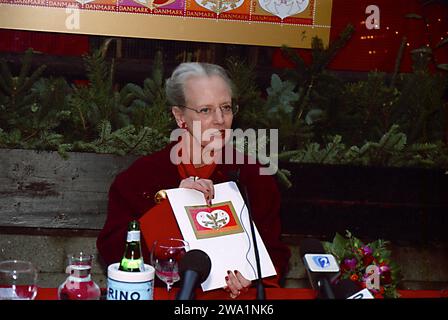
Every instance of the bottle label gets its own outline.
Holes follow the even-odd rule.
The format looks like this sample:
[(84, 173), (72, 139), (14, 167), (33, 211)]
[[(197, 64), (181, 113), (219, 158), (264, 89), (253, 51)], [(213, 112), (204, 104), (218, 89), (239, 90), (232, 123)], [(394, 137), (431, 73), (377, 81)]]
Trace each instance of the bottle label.
[(136, 242), (140, 241), (140, 231), (128, 231), (127, 236), (127, 242), (131, 242), (138, 241)]
[(121, 262), (121, 269), (124, 271), (134, 270), (139, 269), (137, 270), (144, 271), (142, 270), (143, 266), (143, 260), (142, 258), (138, 259), (129, 259), (123, 258)]
[(108, 277), (107, 300), (153, 300), (153, 280), (149, 280), (144, 282), (131, 282), (117, 281)]

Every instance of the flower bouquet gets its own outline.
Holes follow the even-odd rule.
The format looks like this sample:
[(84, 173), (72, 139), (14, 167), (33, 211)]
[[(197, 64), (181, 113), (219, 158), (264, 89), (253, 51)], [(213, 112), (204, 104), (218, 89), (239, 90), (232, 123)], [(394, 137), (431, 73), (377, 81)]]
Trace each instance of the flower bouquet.
[[(381, 239), (365, 244), (355, 237), (347, 230), (345, 238), (336, 232), (333, 242), (324, 242), (323, 245), (327, 252), (334, 255), (340, 266), (340, 272), (339, 279), (349, 279), (353, 281), (358, 285), (360, 290), (367, 288), (375, 298), (395, 298), (399, 297), (397, 287), (400, 277), (399, 267), (391, 260), (391, 252), (385, 247), (390, 243)], [(372, 285), (373, 271), (377, 275), (376, 282)]]

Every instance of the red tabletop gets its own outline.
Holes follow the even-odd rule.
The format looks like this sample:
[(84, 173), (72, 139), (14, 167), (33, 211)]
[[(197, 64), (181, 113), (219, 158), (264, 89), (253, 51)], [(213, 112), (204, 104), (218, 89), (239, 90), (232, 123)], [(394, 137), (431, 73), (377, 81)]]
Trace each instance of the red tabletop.
[[(313, 289), (293, 288), (266, 288), (266, 300), (307, 300), (316, 298), (316, 293)], [(399, 290), (400, 298), (448, 298), (448, 290), (442, 290), (438, 291), (434, 290)], [(229, 294), (222, 290), (215, 290), (207, 292), (202, 292), (202, 290), (196, 290), (196, 300), (232, 300), (229, 296)], [(156, 287), (154, 290), (154, 300), (174, 300), (178, 289), (174, 287), (171, 292), (167, 293), (166, 289)], [(36, 300), (57, 300), (57, 288), (39, 288)], [(247, 293), (241, 294), (237, 300), (255, 300), (255, 288), (251, 288)]]

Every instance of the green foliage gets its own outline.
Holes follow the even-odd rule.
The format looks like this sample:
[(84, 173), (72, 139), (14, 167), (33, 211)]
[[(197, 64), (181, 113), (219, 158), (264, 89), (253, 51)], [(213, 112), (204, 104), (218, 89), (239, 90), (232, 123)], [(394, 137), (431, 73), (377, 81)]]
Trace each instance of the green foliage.
[[(293, 110), (290, 114), (293, 122), (286, 122), (284, 108), (278, 109), (275, 115), (270, 113), (270, 117), (280, 130), (287, 133), (280, 132), (282, 151), (286, 152), (306, 148), (301, 153), (306, 162), (314, 157), (320, 162), (319, 151), (326, 160), (325, 151), (319, 149), (328, 143), (329, 136), (340, 136), (347, 145), (364, 145), (369, 141), (376, 141), (395, 124), (399, 125), (409, 143), (436, 145), (446, 140), (448, 129), (448, 107), (446, 101), (446, 94), (448, 87), (448, 79), (446, 73), (438, 72), (430, 72), (430, 64), (436, 65), (433, 50), (426, 47), (411, 51), (413, 62), (413, 72), (408, 74), (398, 74), (404, 50), (405, 38), (397, 55), (395, 71), (391, 77), (379, 72), (370, 72), (366, 80), (343, 83), (332, 74), (324, 70), (334, 55), (350, 38), (354, 30), (350, 24), (341, 34), (338, 39), (325, 49), (319, 39), (313, 39), (312, 48), (313, 61), (308, 65), (293, 49), (283, 48), (285, 53), (295, 64), (294, 70), (286, 70), (281, 78), (286, 79), (282, 92), (277, 89), (272, 92), (279, 92), (287, 99), (294, 94), (299, 95), (298, 99), (291, 103)], [(375, 160), (371, 154), (370, 162), (381, 163), (386, 162), (380, 159)], [(297, 134), (298, 130), (305, 130), (309, 135)], [(448, 43), (443, 41), (436, 46), (438, 48)], [(376, 146), (367, 147), (367, 154)], [(280, 82), (276, 79), (275, 86), (279, 87)], [(275, 118), (282, 118), (280, 122), (275, 122)], [(288, 158), (289, 153), (283, 155)]]
[(252, 65), (245, 60), (238, 57), (231, 57), (227, 59), (226, 65), (229, 75), (233, 82), (234, 86), (233, 91), (235, 100), (238, 104), (240, 108), (238, 114), (234, 119), (234, 127), (243, 129), (252, 128), (270, 128), (271, 124), (268, 117), (268, 110), (265, 101), (262, 97), (262, 92), (257, 85), (257, 79), (253, 65)]
[(5, 61), (1, 61), (0, 86), (0, 127), (1, 131), (0, 138), (0, 147), (45, 149), (49, 146), (55, 149), (62, 142), (63, 136), (57, 130), (61, 123), (70, 116), (67, 110), (67, 94), (71, 91), (65, 79), (41, 78), (42, 72), (46, 69), (44, 65), (31, 72), (32, 52), (31, 48), (25, 53), (19, 75), (13, 76)]
[(74, 131), (73, 139), (89, 140), (95, 137), (98, 133), (97, 129), (99, 124), (103, 121), (109, 121), (114, 129), (121, 128), (130, 124), (129, 110), (128, 108), (134, 98), (128, 90), (124, 89), (120, 91), (114, 89), (113, 78), (113, 64), (108, 64), (105, 58), (105, 53), (110, 42), (106, 41), (103, 47), (84, 57), (89, 85), (86, 87), (74, 87), (69, 102), (71, 108), (72, 116), (73, 126), (82, 130)]
[[(235, 120), (240, 128), (275, 128), (279, 130), (279, 161), (333, 164), (346, 164), (372, 166), (448, 167), (448, 150), (443, 141), (446, 134), (448, 125), (445, 121), (448, 109), (444, 100), (447, 84), (446, 75), (430, 73), (427, 65), (431, 59), (425, 50), (413, 52), (414, 72), (409, 74), (398, 74), (404, 47), (400, 48), (396, 61), (396, 71), (391, 77), (379, 72), (370, 72), (366, 80), (344, 83), (333, 74), (324, 70), (338, 50), (349, 40), (353, 33), (353, 26), (349, 25), (335, 42), (325, 49), (320, 39), (315, 38), (312, 43), (313, 59), (309, 66), (294, 50), (284, 47), (284, 52), (295, 64), (295, 70), (285, 70), (281, 76), (276, 74), (272, 74), (270, 87), (266, 89), (267, 98), (260, 100), (261, 94), (259, 88), (255, 86), (256, 78), (253, 68), (247, 63), (234, 58), (228, 67), (230, 74), (236, 85), (236, 95), (241, 107)], [(287, 172), (279, 170), (284, 185), (289, 185)], [(256, 156), (257, 146), (246, 146), (242, 150), (252, 150), (252, 154)]]
[[(278, 113), (281, 121), (275, 123), (281, 131), (282, 151), (299, 149), (312, 140), (317, 143), (323, 143), (328, 134), (336, 134), (344, 122), (341, 111), (343, 84), (340, 79), (325, 69), (340, 48), (344, 46), (351, 37), (354, 31), (353, 25), (348, 25), (338, 38), (325, 49), (320, 38), (312, 38), (312, 61), (308, 66), (296, 51), (286, 47), (282, 48), (285, 55), (295, 64), (295, 68), (291, 70), (284, 70), (282, 77), (288, 85), (284, 88), (290, 91), (288, 95), (292, 97), (291, 103), (292, 111), (288, 113)], [(291, 121), (285, 120), (288, 115)]]
[(155, 56), (153, 66), (151, 77), (144, 80), (143, 87), (130, 83), (125, 86), (123, 90), (129, 91), (134, 99), (130, 107), (132, 111), (131, 116), (131, 123), (138, 129), (148, 127), (156, 130), (162, 134), (168, 137), (171, 131), (174, 127), (174, 121), (167, 107), (167, 100), (164, 87), (163, 68), (163, 59), (162, 52), (158, 51)]
[(282, 112), (290, 114), (293, 110), (292, 103), (298, 101), (299, 95), (293, 91), (295, 86), (292, 82), (288, 81), (282, 81), (276, 73), (271, 76), (271, 87), (267, 89), (268, 97), (267, 104), (270, 108), (269, 112)]
[(444, 95), (448, 86), (448, 79), (446, 74), (429, 72), (428, 64), (431, 59), (431, 49), (423, 49), (413, 50), (413, 73), (399, 74), (390, 81), (384, 73), (374, 72), (369, 73), (367, 80), (346, 84), (341, 97), (343, 102), (341, 110), (344, 120), (340, 125), (339, 133), (350, 143), (359, 144), (366, 140), (376, 140), (393, 124), (397, 124), (406, 133), (410, 143), (428, 143), (443, 140), (447, 126), (446, 117), (447, 108)]
[(368, 76), (367, 80), (347, 84), (342, 92), (343, 106), (343, 111), (345, 120), (342, 124), (340, 133), (353, 139), (349, 143), (357, 144), (362, 143), (364, 138), (374, 139), (378, 139), (392, 124), (397, 122), (398, 118), (395, 108), (400, 97), (401, 93), (395, 88), (391, 88), (386, 85), (386, 74), (377, 72), (371, 72)]
[[(298, 162), (390, 166), (448, 167), (448, 150), (443, 141), (448, 137), (448, 108), (445, 100), (448, 84), (446, 72), (429, 72), (429, 65), (434, 61), (433, 48), (423, 48), (412, 51), (414, 72), (407, 74), (398, 74), (403, 49), (397, 57), (396, 71), (391, 78), (380, 72), (371, 72), (365, 80), (345, 84), (325, 68), (337, 52), (352, 36), (354, 29), (350, 24), (334, 42), (325, 49), (320, 39), (314, 38), (312, 44), (312, 62), (309, 66), (293, 49), (283, 48), (284, 52), (295, 62), (295, 68), (271, 76), (270, 86), (265, 91), (257, 86), (257, 76), (253, 65), (239, 58), (232, 57), (227, 60), (227, 70), (234, 83), (234, 98), (241, 108), (234, 120), (234, 128), (279, 129), (278, 154), (280, 160)], [(26, 52), (19, 75), (13, 75), (5, 61), (0, 61), (0, 147), (57, 150), (66, 157), (68, 151), (88, 151), (121, 154), (145, 154), (158, 150), (166, 144), (174, 123), (168, 110), (164, 87), (163, 57), (161, 51), (155, 54), (151, 73), (141, 86), (130, 82), (119, 89), (114, 82), (114, 59), (106, 60), (106, 52), (112, 40), (108, 39), (101, 48), (84, 57), (89, 84), (85, 86), (69, 86), (65, 80), (41, 77), (45, 66), (31, 70), (32, 51)], [(248, 147), (243, 141), (244, 150), (258, 156), (260, 144)], [(289, 172), (279, 169), (278, 177), (287, 187)], [(442, 41), (437, 47), (447, 44)]]
[(73, 145), (66, 145), (64, 151), (73, 150), (100, 153), (108, 153), (120, 155), (134, 154), (135, 155), (145, 155), (159, 150), (169, 143), (169, 139), (158, 131), (152, 128), (144, 127), (138, 130), (133, 125), (125, 126), (112, 132), (112, 126), (106, 119), (98, 125), (99, 138), (91, 142), (76, 141)]
[(448, 123), (446, 123), (446, 112), (445, 91), (448, 87), (448, 76), (438, 73), (432, 75), (429, 71), (427, 62), (418, 62), (427, 59), (422, 53), (414, 53), (414, 73), (400, 75), (397, 86), (401, 93), (400, 98), (397, 103), (396, 109), (400, 116), (397, 122), (408, 134), (410, 141), (423, 143), (438, 140), (442, 140)]
[(311, 143), (307, 145), (304, 149), (298, 150), (294, 153), (290, 153), (291, 156), (290, 159), (291, 162), (318, 163), (332, 164), (339, 163), (343, 160), (343, 156), (345, 149), (345, 145), (341, 143), (341, 136), (338, 135), (333, 138), (333, 141), (329, 143), (322, 149), (318, 143)]
[(0, 76), (0, 127), (7, 131), (21, 126), (21, 121), (23, 117), (35, 111), (38, 107), (36, 103), (37, 97), (37, 93), (30, 90), (41, 75), (45, 69), (45, 66), (41, 66), (30, 74), (31, 64), (32, 50), (28, 50), (25, 54), (22, 61), (22, 66), (18, 76), (14, 76), (5, 61), (0, 62), (1, 71)]
[(107, 40), (101, 48), (84, 57), (89, 85), (85, 87), (70, 87), (64, 79), (39, 78), (45, 66), (39, 68), (29, 75), (31, 63), (32, 51), (27, 51), (19, 77), (14, 77), (5, 62), (1, 61), (0, 88), (0, 147), (34, 149), (57, 150), (63, 157), (67, 157), (67, 151), (86, 151), (102, 153), (127, 154), (135, 154), (139, 155), (151, 153), (160, 149), (169, 142), (169, 131), (172, 124), (165, 103), (162, 60), (159, 52), (156, 56), (151, 78), (146, 79), (143, 89), (134, 84), (129, 84), (118, 90), (113, 83), (113, 64), (106, 61), (105, 54), (111, 40)]
[(266, 104), (268, 111), (267, 117), (270, 123), (270, 127), (278, 129), (280, 143), (279, 148), (281, 151), (285, 150), (289, 150), (301, 147), (313, 138), (312, 126), (306, 124), (304, 120), (294, 121), (292, 117), (293, 109), (292, 104), (299, 100), (299, 96), (295, 91), (295, 85), (287, 80), (283, 82), (277, 74), (273, 74), (271, 78), (271, 85), (267, 90), (268, 98), (267, 96)]
[(34, 110), (37, 97), (35, 93), (29, 90), (39, 78), (47, 66), (41, 66), (30, 74), (31, 64), (31, 60), (33, 51), (31, 49), (27, 50), (22, 61), (22, 66), (18, 75), (14, 76), (5, 61), (0, 61), (0, 66), (1, 70), (0, 77), (0, 126), (8, 130), (15, 127), (20, 124), (21, 118)]
[(328, 48), (324, 48), (321, 38), (314, 37), (312, 41), (312, 63), (308, 66), (300, 56), (293, 50), (283, 46), (284, 53), (295, 63), (295, 69), (285, 71), (286, 78), (297, 84), (299, 97), (291, 114), (293, 123), (299, 121), (309, 111), (314, 108), (325, 110), (331, 100), (321, 97), (328, 97), (327, 90), (327, 85), (329, 78), (336, 84), (336, 78), (332, 78), (325, 70), (326, 67), (331, 61), (339, 49), (343, 47), (350, 39), (354, 32), (354, 27), (351, 25), (347, 25), (340, 35), (338, 39), (331, 43)]
[(407, 145), (407, 138), (405, 134), (399, 131), (399, 125), (393, 125), (380, 139), (378, 142), (367, 142), (361, 146), (353, 146), (349, 147), (342, 142), (342, 137), (338, 135), (334, 136), (331, 141), (323, 147), (316, 143), (309, 143), (305, 148), (285, 153), (281, 156), (281, 160), (288, 160), (292, 162), (311, 163), (334, 164), (345, 164), (369, 166), (416, 167), (448, 167), (448, 148), (440, 143), (438, 144), (415, 144)]

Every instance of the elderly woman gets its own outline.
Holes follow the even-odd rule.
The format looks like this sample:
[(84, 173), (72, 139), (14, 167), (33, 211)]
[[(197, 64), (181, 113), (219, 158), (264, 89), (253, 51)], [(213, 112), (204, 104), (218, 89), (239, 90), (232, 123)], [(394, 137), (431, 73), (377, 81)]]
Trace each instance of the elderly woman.
[[(260, 175), (260, 163), (249, 164), (248, 158), (244, 155), (244, 163), (223, 163), (223, 147), (229, 139), (229, 132), (238, 107), (232, 103), (232, 84), (224, 69), (217, 65), (202, 63), (182, 63), (173, 72), (171, 76), (166, 82), (166, 91), (172, 113), (181, 132), (179, 139), (160, 151), (138, 159), (126, 170), (116, 177), (110, 188), (107, 220), (97, 240), (98, 251), (107, 265), (118, 262), (123, 254), (128, 221), (139, 219), (142, 227), (144, 260), (149, 261), (149, 249), (154, 240), (169, 237), (182, 238), (173, 213), (166, 200), (156, 205), (154, 197), (160, 190), (179, 187), (195, 189), (203, 193), (209, 205), (214, 197), (214, 184), (225, 182), (231, 180), (232, 172), (238, 171), (240, 183), (247, 186), (252, 216), (279, 275), (266, 283), (277, 285), (279, 277), (286, 271), (290, 254), (288, 247), (280, 242), (280, 196), (274, 177), (267, 175)], [(240, 272), (229, 271), (225, 278), (227, 285), (224, 289), (234, 298), (251, 285), (251, 281), (244, 278)]]

